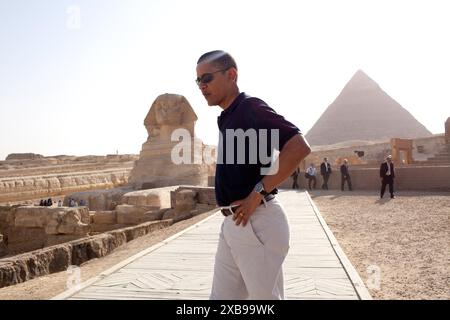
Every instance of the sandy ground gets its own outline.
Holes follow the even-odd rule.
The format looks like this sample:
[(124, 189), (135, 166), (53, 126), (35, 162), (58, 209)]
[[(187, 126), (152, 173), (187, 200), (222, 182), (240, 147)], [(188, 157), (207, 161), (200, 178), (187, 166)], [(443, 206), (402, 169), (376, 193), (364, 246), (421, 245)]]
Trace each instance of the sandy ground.
[(365, 283), (374, 299), (450, 299), (450, 193), (398, 192), (395, 199), (379, 199), (376, 192), (349, 192), (316, 190), (309, 193), (349, 259)]
[[(118, 248), (108, 255), (100, 259), (93, 259), (81, 265), (80, 272), (82, 282), (98, 275), (109, 268), (147, 248), (179, 232), (213, 214), (209, 212), (199, 215), (187, 220), (181, 221), (167, 228), (156, 231), (152, 233), (136, 239)], [(67, 282), (74, 277), (73, 273), (64, 271), (37, 278), (12, 286), (0, 288), (0, 300), (30, 300), (49, 299), (67, 290)]]

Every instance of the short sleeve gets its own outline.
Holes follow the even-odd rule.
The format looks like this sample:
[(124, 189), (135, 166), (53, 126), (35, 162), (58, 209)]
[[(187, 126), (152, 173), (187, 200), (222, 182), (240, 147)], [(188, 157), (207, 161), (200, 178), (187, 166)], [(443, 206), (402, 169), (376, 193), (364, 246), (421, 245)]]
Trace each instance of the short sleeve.
[(253, 126), (256, 130), (265, 129), (269, 130), (274, 129), (279, 129), (279, 150), (281, 151), (286, 143), (290, 139), (295, 135), (301, 133), (301, 131), (295, 125), (288, 121), (282, 116), (278, 114), (263, 101), (257, 98), (251, 98), (247, 99), (249, 111), (251, 116), (253, 120)]

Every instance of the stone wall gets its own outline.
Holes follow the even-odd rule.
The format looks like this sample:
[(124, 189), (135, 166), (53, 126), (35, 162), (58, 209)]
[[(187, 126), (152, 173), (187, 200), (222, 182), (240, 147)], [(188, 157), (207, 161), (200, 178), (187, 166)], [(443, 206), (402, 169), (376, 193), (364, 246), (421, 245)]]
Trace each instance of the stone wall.
[[(441, 166), (407, 166), (397, 167), (395, 170), (396, 177), (394, 186), (397, 191), (405, 190), (428, 191), (450, 191), (450, 165), (443, 165)], [(381, 183), (379, 176), (379, 168), (360, 168), (356, 167), (350, 167), (350, 174), (352, 181), (353, 188), (356, 190), (370, 190), (379, 191)], [(333, 173), (330, 178), (328, 183), (329, 189), (340, 189), (341, 185), (341, 175), (338, 168), (333, 167)], [(299, 177), (298, 181), (301, 188), (307, 188), (307, 179), (304, 178), (304, 171), (302, 171)], [(292, 185), (292, 178), (288, 177), (282, 184), (280, 188), (291, 189)], [(317, 188), (320, 189), (323, 180), (319, 173), (317, 180)], [(347, 186), (345, 183), (345, 188), (347, 191)]]
[(133, 189), (130, 187), (122, 187), (118, 188), (108, 189), (93, 190), (71, 193), (65, 196), (63, 203), (63, 205), (68, 206), (70, 199), (72, 199), (80, 204), (83, 199), (90, 211), (103, 211), (114, 210), (116, 206), (122, 203), (122, 197)]
[(433, 157), (434, 155), (439, 153), (445, 145), (445, 136), (442, 134), (438, 135), (431, 137), (425, 138), (421, 138), (413, 139), (413, 152), (412, 157), (415, 162), (420, 161), (425, 161), (429, 158)]
[(112, 188), (127, 184), (130, 169), (113, 169), (98, 172), (48, 175), (42, 176), (14, 177), (0, 178), (0, 202), (7, 202), (43, 198), (48, 198), (52, 196), (62, 195), (73, 192), (96, 189), (103, 189)]
[(195, 192), (196, 192), (196, 201), (200, 204), (212, 205), (216, 205), (216, 200), (214, 187), (202, 187), (196, 186), (180, 185), (182, 186), (178, 186), (175, 190), (171, 192), (172, 196), (171, 197), (172, 201), (171, 206), (173, 209), (175, 206), (175, 202), (176, 196), (173, 196), (177, 193), (184, 190), (191, 190)]
[(56, 174), (57, 173), (62, 174), (82, 172), (92, 172), (110, 169), (129, 168), (131, 169), (138, 158), (138, 155), (116, 155), (112, 156), (85, 156), (81, 157), (67, 156), (58, 156), (32, 160), (16, 160), (0, 161), (0, 178), (11, 177), (37, 176), (42, 175)]
[(90, 237), (87, 237), (35, 251), (22, 254), (12, 257), (5, 258), (0, 260), (0, 288), (3, 287), (17, 284), (40, 276), (67, 270), (69, 266), (76, 265), (78, 266), (91, 259), (100, 258), (109, 254), (116, 248), (132, 240), (156, 230), (170, 226), (172, 222), (171, 220), (148, 222), (140, 225), (121, 229)]
[(72, 240), (88, 235), (90, 231), (90, 218), (88, 209), (86, 207), (70, 208), (57, 208), (25, 206), (0, 207), (0, 232), (3, 236), (3, 242), (7, 250), (3, 250), (3, 255), (8, 254), (14, 254), (22, 252), (29, 251)]
[[(174, 222), (189, 218), (215, 208), (214, 188), (189, 186), (175, 186), (129, 192), (131, 187), (75, 193), (66, 197), (64, 201), (64, 207), (14, 206), (6, 206), (0, 207), (0, 232), (3, 236), (1, 241), (7, 250), (2, 250), (2, 255), (8, 254), (10, 255), (46, 247), (56, 244), (73, 240), (85, 236), (152, 221), (170, 219)], [(84, 200), (88, 206), (78, 207), (67, 207), (69, 197), (77, 201)]]
[(4, 237), (1, 233), (0, 236), (0, 257), (1, 257), (7, 254), (7, 249), (6, 245), (4, 241)]
[[(91, 259), (103, 257), (119, 246), (138, 237), (142, 236), (154, 230), (166, 227), (175, 222), (212, 210), (216, 210), (214, 188), (187, 186), (178, 186), (130, 192), (124, 194), (114, 210), (89, 211), (87, 207), (67, 208), (28, 207), (12, 206), (0, 207), (0, 239), (0, 254), (4, 248), (9, 256), (0, 260), (0, 287), (17, 284), (42, 275), (66, 270), (72, 265), (79, 265)], [(52, 245), (39, 250), (12, 256), (11, 245), (22, 245), (22, 250), (27, 242), (28, 248), (39, 246)], [(70, 236), (78, 237), (74, 241)], [(98, 232), (102, 234), (92, 235)], [(62, 242), (66, 243), (54, 245)]]
[(170, 187), (165, 187), (149, 189), (129, 192), (125, 194), (122, 198), (122, 204), (137, 205), (144, 205), (155, 206), (161, 208), (169, 208), (173, 207), (171, 201), (171, 192), (178, 188), (178, 186), (168, 186)]
[[(337, 147), (329, 146), (328, 148), (323, 146), (313, 147), (311, 153), (300, 166), (303, 171), (310, 163), (314, 163), (317, 168), (322, 162), (324, 157), (328, 157), (330, 163), (336, 166), (342, 164), (342, 160), (346, 158), (348, 159), (350, 164), (357, 165), (363, 165), (369, 167), (376, 167), (382, 162), (387, 155), (392, 153), (390, 141), (371, 144), (350, 146), (348, 147)], [(413, 139), (413, 145), (412, 156), (414, 162), (422, 161), (426, 161), (427, 159), (440, 152), (445, 143), (445, 137), (442, 133), (431, 137)], [(356, 151), (364, 151), (364, 156), (359, 158), (355, 152)]]
[(31, 153), (14, 153), (8, 155), (5, 160), (31, 160), (40, 159), (44, 158), (43, 155)]
[(445, 125), (445, 136), (446, 144), (450, 144), (450, 117), (446, 120)]

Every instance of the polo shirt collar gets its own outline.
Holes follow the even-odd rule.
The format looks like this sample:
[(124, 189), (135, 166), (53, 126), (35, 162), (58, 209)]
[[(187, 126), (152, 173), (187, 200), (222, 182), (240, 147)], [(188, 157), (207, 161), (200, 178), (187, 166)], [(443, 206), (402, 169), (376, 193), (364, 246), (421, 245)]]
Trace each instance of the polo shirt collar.
[(238, 95), (229, 107), (221, 112), (220, 117), (224, 116), (227, 114), (231, 114), (242, 101), (245, 97), (246, 96), (245, 92), (243, 92)]

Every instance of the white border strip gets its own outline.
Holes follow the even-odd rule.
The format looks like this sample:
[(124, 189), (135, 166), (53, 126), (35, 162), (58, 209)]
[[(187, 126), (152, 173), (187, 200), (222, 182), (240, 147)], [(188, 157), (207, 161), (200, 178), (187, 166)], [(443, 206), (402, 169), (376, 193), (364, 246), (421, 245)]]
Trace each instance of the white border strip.
[[(138, 259), (167, 244), (171, 241), (179, 237), (185, 233), (195, 228), (213, 218), (219, 213), (217, 211), (216, 213), (183, 230), (176, 234), (136, 254), (100, 273), (98, 276), (91, 278), (84, 282), (72, 288), (67, 290), (49, 300), (65, 300), (69, 298), (75, 294), (89, 286), (90, 286), (115, 272)], [(214, 209), (208, 212), (213, 212), (219, 209)]]
[(356, 270), (347, 257), (342, 249), (320, 213), (319, 209), (317, 208), (308, 192), (309, 191), (304, 190), (310, 203), (330, 242), (332, 247), (336, 254), (349, 278), (352, 283), (357, 294), (361, 300), (373, 300), (373, 299), (359, 275)]

